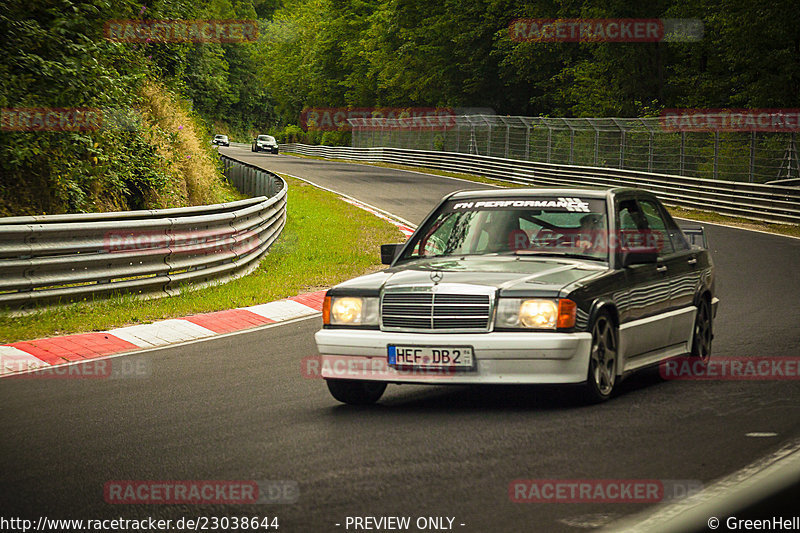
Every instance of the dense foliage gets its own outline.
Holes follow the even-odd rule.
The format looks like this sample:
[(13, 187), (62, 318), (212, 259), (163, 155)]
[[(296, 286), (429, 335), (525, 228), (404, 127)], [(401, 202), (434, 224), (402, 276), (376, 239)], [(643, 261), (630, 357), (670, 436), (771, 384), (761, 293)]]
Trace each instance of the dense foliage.
[[(174, 97), (175, 105), (196, 120), (193, 135), (205, 145), (209, 133), (227, 133), (244, 142), (257, 133), (270, 131), (282, 140), (335, 144), (348, 142), (347, 132), (304, 132), (296, 126), (303, 107), (432, 106), (492, 108), (501, 114), (564, 116), (649, 116), (671, 107), (800, 107), (800, 29), (791, 16), (797, 8), (791, 0), (654, 0), (646, 3), (627, 0), (473, 0), (195, 0), (13, 0), (0, 7), (0, 28), (6, 40), (0, 65), (0, 107), (37, 106), (147, 108), (146, 84)], [(25, 212), (53, 212), (179, 204), (207, 198), (175, 183), (186, 170), (179, 167), (178, 133), (165, 130), (165, 121), (152, 119), (128, 127), (89, 133), (1, 133), (0, 163), (3, 174), (0, 214), (10, 214), (16, 205), (30, 206)], [(508, 23), (518, 17), (551, 18), (700, 18), (706, 31), (699, 42), (621, 43), (530, 43), (511, 40)], [(201, 19), (259, 19), (259, 40), (243, 44), (111, 43), (102, 38), (103, 22), (112, 19)]]
[[(448, 106), (491, 107), (501, 114), (565, 116), (643, 116), (671, 107), (797, 107), (800, 103), (800, 29), (790, 18), (797, 5), (789, 0), (754, 2), (747, 0), (657, 0), (646, 2), (623, 0), (539, 0), (520, 2), (513, 0), (438, 1), (420, 0), (288, 0), (276, 13), (260, 45), (267, 60), (260, 72), (284, 120), (293, 121), (304, 106)], [(508, 23), (518, 17), (547, 18), (700, 18), (706, 30), (700, 42), (665, 43), (537, 43), (512, 41)]]

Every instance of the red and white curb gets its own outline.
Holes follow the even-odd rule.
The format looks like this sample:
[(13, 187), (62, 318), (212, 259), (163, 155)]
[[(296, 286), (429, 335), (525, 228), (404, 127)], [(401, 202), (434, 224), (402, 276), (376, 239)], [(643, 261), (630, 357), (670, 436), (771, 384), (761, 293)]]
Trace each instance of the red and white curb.
[[(0, 346), (0, 377), (77, 362), (96, 359), (121, 353), (185, 342), (245, 330), (264, 325), (305, 317), (321, 312), (326, 290), (298, 295), (282, 300), (243, 308), (239, 308), (113, 329), (105, 331), (18, 342)], [(377, 208), (358, 201), (351, 197), (309, 182), (315, 186), (337, 194), (342, 200), (393, 224), (408, 238), (415, 231), (411, 224)]]
[(233, 309), (113, 329), (106, 331), (79, 334), (0, 345), (0, 376), (87, 360), (91, 360), (124, 352), (156, 347), (220, 335), (321, 313), (325, 290), (293, 296), (287, 299), (249, 307)]

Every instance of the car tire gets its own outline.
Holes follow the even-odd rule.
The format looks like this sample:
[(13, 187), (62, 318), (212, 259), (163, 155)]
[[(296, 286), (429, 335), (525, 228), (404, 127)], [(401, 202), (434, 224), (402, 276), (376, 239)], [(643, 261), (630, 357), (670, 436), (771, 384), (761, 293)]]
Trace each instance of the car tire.
[(711, 305), (707, 299), (704, 297), (699, 300), (693, 330), (692, 344), (690, 356), (698, 358), (704, 366), (708, 364), (711, 356), (711, 352), (713, 337), (713, 319), (711, 311)]
[(333, 397), (340, 402), (352, 405), (369, 405), (378, 401), (387, 387), (386, 382), (358, 380), (349, 380), (327, 379), (326, 382), (329, 390)]
[(592, 336), (588, 369), (587, 380), (584, 386), (584, 396), (588, 403), (598, 403), (608, 400), (612, 395), (617, 382), (618, 346), (618, 334), (616, 326), (608, 313), (602, 311), (594, 321), (592, 328)]

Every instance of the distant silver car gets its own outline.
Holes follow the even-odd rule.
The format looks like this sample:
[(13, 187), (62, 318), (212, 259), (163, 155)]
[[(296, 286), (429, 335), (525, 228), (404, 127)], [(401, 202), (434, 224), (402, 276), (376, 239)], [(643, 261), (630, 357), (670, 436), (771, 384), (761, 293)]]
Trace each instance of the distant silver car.
[(228, 137), (229, 136), (219, 134), (215, 135), (211, 142), (211, 144), (221, 146), (230, 146), (230, 145)]
[(251, 151), (255, 152), (264, 151), (268, 151), (274, 154), (279, 154), (278, 144), (275, 138), (271, 136), (267, 135), (259, 135), (254, 140), (251, 146)]

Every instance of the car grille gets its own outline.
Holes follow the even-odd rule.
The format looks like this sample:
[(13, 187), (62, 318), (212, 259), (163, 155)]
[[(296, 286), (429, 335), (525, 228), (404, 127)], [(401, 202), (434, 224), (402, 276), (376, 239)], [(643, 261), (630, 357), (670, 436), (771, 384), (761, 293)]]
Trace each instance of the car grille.
[(454, 294), (427, 292), (388, 292), (383, 295), (381, 310), (382, 326), (384, 330), (396, 330), (400, 331), (415, 330), (445, 330), (488, 331), (491, 313), (491, 300), (488, 294)]

